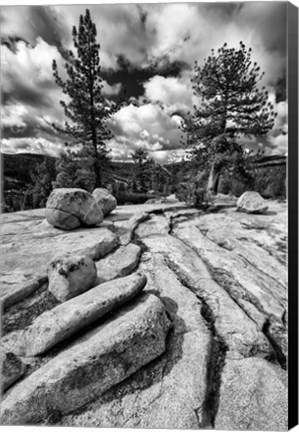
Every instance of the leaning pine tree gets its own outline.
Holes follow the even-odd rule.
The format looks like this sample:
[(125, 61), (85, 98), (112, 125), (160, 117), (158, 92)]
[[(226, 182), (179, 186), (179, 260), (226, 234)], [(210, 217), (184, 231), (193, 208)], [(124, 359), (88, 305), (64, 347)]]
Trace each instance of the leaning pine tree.
[(241, 41), (239, 49), (227, 48), (226, 44), (215, 53), (214, 49), (201, 68), (196, 62), (192, 81), (194, 94), (200, 97), (201, 101), (200, 106), (194, 108), (193, 115), (181, 126), (186, 135), (186, 145), (192, 146), (194, 158), (206, 167), (209, 166), (209, 176), (207, 188), (207, 193), (216, 193), (220, 173), (226, 166), (237, 164), (241, 167), (244, 154), (244, 147), (239, 143), (241, 137), (249, 137), (266, 135), (272, 129), (276, 115), (271, 104), (268, 100), (268, 93), (264, 87), (259, 88), (258, 84), (264, 75), (257, 64), (251, 62), (251, 47), (248, 51)]
[[(89, 10), (87, 9), (85, 15), (80, 16), (78, 31), (74, 25), (72, 36), (77, 55), (70, 51), (69, 52), (68, 60), (65, 67), (68, 78), (64, 82), (59, 75), (55, 59), (52, 64), (55, 79), (57, 84), (61, 87), (64, 94), (68, 95), (70, 102), (60, 101), (66, 116), (70, 121), (66, 121), (63, 130), (55, 125), (54, 126), (58, 131), (66, 134), (72, 139), (72, 143), (76, 144), (81, 150), (83, 160), (91, 159), (91, 163), (94, 181), (94, 187), (102, 187), (101, 166), (106, 157), (107, 153), (105, 142), (111, 137), (111, 133), (107, 126), (107, 120), (113, 112), (115, 108), (102, 94), (102, 80), (100, 75), (101, 69), (99, 55), (100, 46), (96, 40), (96, 27), (91, 19)], [(78, 158), (78, 150), (76, 154)], [(72, 152), (69, 155), (71, 158)]]

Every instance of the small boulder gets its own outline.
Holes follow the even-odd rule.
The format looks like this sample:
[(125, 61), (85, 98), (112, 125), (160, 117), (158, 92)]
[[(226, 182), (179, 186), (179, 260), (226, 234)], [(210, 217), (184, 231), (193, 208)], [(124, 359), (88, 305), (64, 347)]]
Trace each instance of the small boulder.
[(103, 222), (103, 214), (100, 207), (96, 202), (93, 196), (83, 189), (75, 188), (60, 188), (58, 189), (54, 189), (48, 199), (46, 207), (46, 218), (49, 224), (53, 225), (56, 227), (68, 230), (76, 228), (82, 225), (94, 225)]
[(104, 215), (105, 216), (112, 212), (116, 207), (117, 205), (117, 201), (116, 199), (107, 189), (103, 188), (98, 188), (93, 191), (92, 195), (97, 203), (101, 209)]
[(86, 256), (76, 255), (68, 255), (57, 257), (53, 260), (48, 268), (49, 290), (55, 297), (58, 301), (63, 302), (84, 292), (93, 287), (96, 281), (97, 271), (95, 264), (91, 258)]
[(258, 192), (251, 191), (247, 191), (242, 194), (239, 198), (237, 202), (237, 211), (240, 211), (248, 213), (254, 213), (261, 214), (266, 212), (268, 208), (268, 206), (266, 202), (261, 196)]
[(179, 201), (175, 194), (172, 194), (170, 195), (165, 198), (165, 202), (168, 203), (179, 203)]
[(26, 369), (26, 365), (24, 365), (20, 359), (16, 355), (11, 352), (6, 353), (2, 351), (1, 358), (1, 383), (2, 391), (4, 391), (12, 385), (16, 381), (25, 374)]

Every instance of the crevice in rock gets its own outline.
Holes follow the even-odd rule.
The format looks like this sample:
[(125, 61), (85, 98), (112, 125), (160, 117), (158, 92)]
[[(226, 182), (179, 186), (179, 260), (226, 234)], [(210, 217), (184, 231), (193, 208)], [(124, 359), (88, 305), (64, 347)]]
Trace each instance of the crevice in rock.
[(251, 261), (248, 258), (241, 254), (238, 254), (241, 259), (242, 260), (248, 265), (252, 266), (253, 268), (267, 277), (280, 286), (283, 291), (286, 288), (282, 286), (280, 282), (276, 281), (278, 280), (274, 278), (275, 277), (269, 275), (269, 273), (265, 272), (265, 271), (258, 267)]
[(287, 323), (287, 312), (285, 309), (282, 316), (282, 322), (285, 327), (286, 327)]
[(239, 299), (247, 301), (253, 305), (258, 311), (264, 315), (266, 315), (266, 313), (258, 301), (251, 293), (247, 292), (243, 286), (238, 282), (237, 282), (232, 274), (221, 268), (214, 267), (210, 265), (210, 263), (205, 262), (214, 281), (226, 291), (234, 302), (239, 306), (250, 319), (252, 319), (244, 309), (243, 305), (239, 303)]
[[(223, 368), (225, 363), (226, 353), (228, 348), (223, 339), (217, 332), (215, 325), (215, 318), (212, 310), (208, 304), (198, 293), (193, 287), (189, 285), (185, 279), (180, 274), (176, 268), (169, 262), (167, 262), (168, 267), (174, 272), (182, 285), (196, 295), (196, 296), (200, 301), (202, 306), (200, 312), (205, 322), (208, 329), (210, 330), (212, 337), (211, 345), (209, 355), (206, 380), (207, 380), (207, 390), (200, 418), (201, 422), (199, 428), (204, 428), (210, 426), (214, 427), (214, 423), (219, 405), (221, 378)], [(199, 419), (198, 414), (197, 417)]]
[(234, 249), (225, 244), (225, 242), (218, 242), (212, 238), (210, 238), (207, 234), (209, 230), (205, 229), (202, 229), (198, 226), (195, 227), (200, 231), (200, 233), (204, 236), (210, 241), (220, 248), (227, 250), (228, 252), (232, 252), (233, 250)]
[(168, 234), (171, 235), (173, 234), (174, 224), (175, 216), (170, 215), (169, 220), (169, 227)]
[(48, 283), (45, 283), (37, 289), (32, 295), (25, 298), (21, 301), (11, 306), (7, 309), (3, 315), (2, 322), (2, 336), (3, 336), (13, 331), (23, 329), (30, 325), (38, 316), (44, 312), (53, 308), (59, 304), (58, 300), (48, 291)]
[(275, 258), (281, 264), (285, 266), (286, 264), (286, 260), (281, 258), (278, 254), (273, 251), (273, 248), (270, 247), (260, 242), (254, 238), (243, 237), (239, 237), (238, 240), (242, 241), (246, 241), (254, 244), (260, 248), (264, 251), (268, 253), (271, 257)]
[(255, 297), (248, 293), (240, 283), (236, 281), (232, 274), (223, 269), (212, 266), (211, 263), (201, 256), (196, 249), (191, 246), (182, 239), (176, 236), (174, 236), (184, 243), (188, 247), (200, 258), (207, 268), (212, 280), (217, 283), (220, 287), (224, 289), (231, 298), (253, 322), (254, 320), (249, 315), (242, 305), (238, 303), (238, 299), (240, 298), (249, 302), (253, 304), (260, 313), (267, 315)]
[[(183, 222), (181, 221), (177, 221), (178, 219), (183, 218), (184, 218), (184, 222), (189, 221), (194, 219), (200, 215), (200, 213), (196, 211), (197, 212), (191, 213), (178, 213), (174, 215), (169, 215), (169, 217), (165, 215), (169, 220), (169, 224), (170, 228), (168, 234), (173, 235), (173, 231), (176, 226), (177, 226), (179, 222)], [(186, 208), (186, 210), (189, 210), (189, 208)]]
[(278, 362), (282, 369), (286, 370), (287, 364), (287, 359), (278, 343), (276, 341), (271, 334), (269, 330), (271, 325), (271, 321), (267, 318), (263, 326), (262, 330), (265, 335), (269, 341), (274, 351), (276, 359), (274, 359)]

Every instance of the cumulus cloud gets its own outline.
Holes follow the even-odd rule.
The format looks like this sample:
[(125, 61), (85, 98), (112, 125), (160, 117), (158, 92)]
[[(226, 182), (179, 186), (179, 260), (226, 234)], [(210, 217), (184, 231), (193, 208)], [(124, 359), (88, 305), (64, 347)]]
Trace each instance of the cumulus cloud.
[(56, 105), (55, 99), (57, 88), (54, 81), (52, 73), (52, 62), (54, 58), (60, 65), (62, 60), (57, 48), (48, 44), (42, 38), (37, 38), (36, 45), (31, 47), (23, 41), (17, 41), (14, 52), (6, 46), (2, 46), (1, 53), (1, 71), (3, 99), (5, 103), (11, 100), (15, 100), (33, 106), (37, 105), (51, 109), (52, 105)]
[(281, 2), (276, 4), (265, 2), (249, 2), (244, 4), (229, 5), (209, 4), (166, 4), (156, 8), (154, 4), (144, 6), (148, 12), (147, 27), (151, 32), (155, 31), (155, 42), (150, 50), (152, 57), (158, 57), (166, 55), (172, 60), (182, 60), (192, 65), (196, 59), (200, 62), (209, 55), (212, 48), (217, 49), (225, 42), (231, 47), (237, 47), (241, 40), (249, 47), (253, 49), (254, 60), (260, 64), (262, 70), (266, 71), (265, 84), (276, 81), (285, 70), (286, 42), (286, 4)]
[[(179, 128), (182, 117), (201, 101), (192, 93), (191, 80), (194, 61), (203, 62), (213, 48), (218, 48), (225, 42), (236, 48), (241, 40), (253, 49), (253, 60), (258, 62), (265, 74), (264, 84), (270, 88), (270, 97), (278, 114), (273, 131), (266, 137), (257, 139), (253, 142), (246, 140), (247, 144), (256, 148), (259, 144), (271, 152), (284, 152), (287, 144), (287, 103), (282, 95), (276, 104), (275, 87), (285, 74), (286, 62), (286, 3), (247, 2), (241, 3), (207, 3), (103, 5), (88, 5), (92, 18), (96, 24), (101, 45), (100, 56), (103, 75), (103, 95), (115, 99), (126, 88), (129, 97), (134, 96), (136, 101), (121, 109), (111, 120), (110, 125), (115, 137), (109, 144), (114, 158), (127, 159), (131, 151), (139, 147), (145, 148), (158, 160), (165, 161), (175, 157), (181, 157), (181, 132)], [(53, 80), (51, 66), (53, 58), (57, 62), (60, 74), (65, 78), (63, 65), (67, 50), (73, 49), (71, 33), (73, 25), (78, 25), (79, 17), (86, 9), (81, 5), (62, 6), (21, 6), (1, 8), (1, 28), (2, 46), (1, 55), (2, 101), (2, 131), (5, 142), (4, 148), (27, 151), (31, 148), (39, 152), (48, 146), (51, 152), (59, 151), (63, 140), (51, 126), (51, 122), (62, 123), (64, 115), (59, 102), (64, 96)]]
[(181, 147), (180, 141), (181, 135), (180, 124), (180, 120), (179, 116), (171, 116), (158, 104), (150, 103), (144, 105), (136, 106), (132, 104), (124, 107), (113, 116), (109, 123), (110, 128), (114, 134), (114, 138), (109, 143), (109, 147), (112, 152), (112, 156), (118, 159), (125, 159), (131, 153), (139, 148), (145, 149), (154, 157), (159, 157), (158, 152), (163, 150), (165, 152), (177, 149)]

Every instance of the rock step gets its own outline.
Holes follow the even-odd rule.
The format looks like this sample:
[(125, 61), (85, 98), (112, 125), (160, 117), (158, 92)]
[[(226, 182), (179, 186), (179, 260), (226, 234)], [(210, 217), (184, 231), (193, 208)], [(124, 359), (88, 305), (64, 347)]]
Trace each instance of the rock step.
[(160, 254), (151, 255), (148, 251), (140, 264), (140, 269), (149, 278), (144, 292), (155, 293), (162, 299), (173, 325), (171, 333), (168, 337), (167, 350), (165, 354), (98, 398), (94, 403), (89, 404), (78, 412), (63, 417), (59, 423), (60, 426), (114, 428), (135, 428), (142, 429), (146, 428), (157, 429), (208, 429), (205, 420), (207, 416), (205, 400), (208, 386), (207, 377), (207, 369), (211, 368), (210, 359), (212, 342), (210, 333), (201, 314), (201, 304), (195, 295), (181, 284), (175, 275), (167, 266), (163, 258)]
[(223, 288), (216, 283), (213, 279), (204, 263), (198, 255), (180, 239), (168, 235), (157, 237), (147, 237), (143, 239), (144, 244), (155, 254), (162, 253), (169, 266), (179, 278), (181, 282), (187, 286), (205, 303), (206, 315), (212, 323), (217, 333), (230, 351), (246, 357), (252, 354), (252, 352), (257, 352), (262, 356), (266, 357), (273, 352), (271, 345), (265, 335), (258, 329), (256, 325), (233, 300)]
[(138, 265), (141, 253), (141, 248), (137, 245), (131, 243), (126, 246), (121, 246), (114, 252), (96, 263), (97, 271), (97, 279), (96, 284), (100, 284), (117, 278), (126, 276), (134, 270)]
[(115, 223), (116, 228), (118, 233), (120, 237), (120, 241), (121, 245), (125, 246), (129, 244), (132, 239), (135, 230), (141, 222), (145, 221), (149, 216), (148, 212), (146, 211), (137, 211), (136, 213), (132, 215), (129, 219), (119, 223)]
[(18, 235), (14, 237), (14, 241), (7, 246), (2, 254), (2, 260), (1, 264), (3, 272), (12, 274), (16, 271), (25, 273), (33, 277), (46, 276), (48, 264), (58, 255), (63, 255), (68, 252), (75, 254), (88, 256), (95, 261), (103, 257), (113, 250), (119, 243), (118, 237), (108, 229), (95, 227), (91, 229), (79, 229), (66, 233), (60, 230), (59, 235), (51, 236), (51, 232), (45, 237), (27, 236), (19, 241)]
[(92, 289), (41, 314), (25, 332), (22, 338), (18, 353), (30, 356), (34, 356), (42, 353), (99, 319), (117, 307), (132, 299), (141, 292), (146, 284), (147, 279), (144, 275), (138, 274), (118, 279), (112, 282), (107, 282)]
[(35, 277), (32, 275), (26, 275), (25, 273), (16, 271), (9, 273), (3, 273), (1, 276), (1, 288), (0, 297), (3, 309), (6, 309), (15, 304), (34, 293), (35, 291), (47, 281), (47, 276), (41, 277)]
[(277, 320), (280, 320), (284, 311), (284, 307), (281, 302), (282, 288), (278, 282), (256, 268), (236, 253), (227, 250), (220, 247), (211, 240), (204, 236), (200, 230), (194, 226), (189, 227), (187, 224), (182, 224), (174, 229), (174, 235), (185, 243), (197, 253), (210, 267), (220, 269), (225, 269), (226, 273), (231, 274), (232, 278), (239, 284), (238, 290), (231, 294), (235, 301), (240, 297), (246, 300), (248, 299), (260, 310), (267, 316), (274, 315)]
[(82, 337), (71, 346), (28, 377), (12, 388), (2, 402), (1, 413), (1, 422), (6, 425), (27, 424), (35, 424), (46, 419), (54, 412), (64, 415), (73, 411), (83, 406), (114, 386), (163, 353), (166, 349), (165, 340), (171, 325), (162, 302), (155, 295), (143, 295), (135, 304), (123, 309), (116, 318), (110, 320)]

